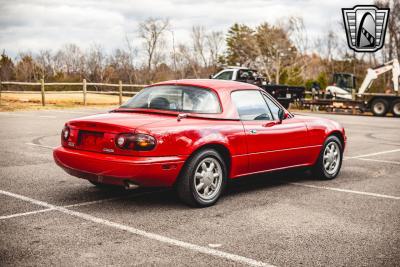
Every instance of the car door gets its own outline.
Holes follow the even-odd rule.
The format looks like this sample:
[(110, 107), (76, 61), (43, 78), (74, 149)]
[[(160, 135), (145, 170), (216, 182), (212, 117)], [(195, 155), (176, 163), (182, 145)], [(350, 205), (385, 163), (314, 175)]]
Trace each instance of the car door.
[(254, 173), (294, 166), (304, 165), (308, 162), (307, 149), (305, 148), (307, 143), (307, 129), (305, 123), (288, 113), (288, 117), (280, 122), (278, 118), (278, 111), (281, 107), (277, 104), (267, 95), (258, 90), (242, 90), (232, 92), (232, 100), (236, 106), (246, 134), (246, 138), (249, 162), (249, 173)]

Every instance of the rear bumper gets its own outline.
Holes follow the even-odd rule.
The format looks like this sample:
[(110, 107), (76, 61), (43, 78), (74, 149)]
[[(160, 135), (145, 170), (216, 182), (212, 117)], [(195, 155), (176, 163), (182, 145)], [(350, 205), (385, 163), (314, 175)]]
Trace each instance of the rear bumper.
[(62, 147), (58, 147), (53, 150), (53, 156), (56, 163), (68, 173), (74, 176), (98, 182), (119, 185), (124, 185), (128, 180), (141, 186), (172, 186), (176, 180), (187, 156), (150, 157), (135, 157), (115, 155), (111, 155), (70, 149)]

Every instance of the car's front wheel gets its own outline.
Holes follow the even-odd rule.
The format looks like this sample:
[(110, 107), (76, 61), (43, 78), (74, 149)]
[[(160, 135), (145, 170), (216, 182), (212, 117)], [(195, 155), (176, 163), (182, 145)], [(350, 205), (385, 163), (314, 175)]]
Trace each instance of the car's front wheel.
[(225, 188), (227, 180), (227, 172), (225, 163), (218, 152), (212, 149), (206, 149), (200, 151), (193, 155), (185, 165), (178, 180), (176, 187), (178, 195), (182, 201), (191, 206), (204, 207), (214, 205), (223, 192)]
[(318, 178), (327, 180), (336, 178), (340, 171), (342, 163), (343, 155), (343, 145), (337, 137), (332, 135), (327, 138), (322, 149), (316, 164), (313, 169), (313, 174)]

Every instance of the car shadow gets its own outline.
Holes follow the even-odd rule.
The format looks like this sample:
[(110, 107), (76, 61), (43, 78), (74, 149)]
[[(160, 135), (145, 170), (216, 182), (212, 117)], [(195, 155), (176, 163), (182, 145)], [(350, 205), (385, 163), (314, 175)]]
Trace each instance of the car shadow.
[[(134, 205), (139, 208), (159, 208), (161, 207), (169, 209), (187, 209), (187, 206), (180, 201), (173, 188), (139, 188), (131, 190), (126, 190), (121, 187), (99, 188), (90, 185), (85, 187), (68, 196), (68, 199), (82, 199), (82, 194), (90, 194), (89, 201), (101, 200), (107, 198), (117, 198), (113, 202), (124, 206), (127, 205)], [(290, 169), (292, 170), (279, 171), (263, 174), (253, 175), (235, 179), (229, 181), (223, 197), (226, 196), (232, 196), (244, 194), (250, 194), (254, 191), (267, 190), (276, 187), (284, 186), (289, 183), (294, 182), (315, 180), (310, 174), (303, 169)]]
[(307, 181), (316, 180), (311, 174), (310, 172), (306, 170), (302, 168), (300, 169), (293, 169), (280, 171), (276, 171), (267, 173), (248, 176), (243, 177), (235, 179), (229, 181), (227, 189), (225, 195), (233, 195), (241, 193), (250, 192), (256, 190), (261, 190), (275, 187), (284, 186), (289, 183), (297, 182), (302, 181)]

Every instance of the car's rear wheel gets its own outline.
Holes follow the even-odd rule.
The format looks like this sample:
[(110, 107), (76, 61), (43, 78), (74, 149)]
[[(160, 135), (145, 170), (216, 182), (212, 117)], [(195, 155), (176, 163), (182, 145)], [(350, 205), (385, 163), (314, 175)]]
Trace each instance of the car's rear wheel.
[(193, 155), (185, 165), (178, 180), (176, 187), (178, 195), (182, 201), (191, 206), (203, 207), (210, 206), (216, 203), (226, 187), (227, 177), (226, 165), (218, 152), (212, 149), (206, 149), (200, 151)]
[(327, 138), (322, 149), (316, 164), (313, 168), (313, 173), (317, 178), (321, 179), (328, 180), (336, 178), (339, 173), (342, 164), (343, 152), (343, 145), (337, 137), (332, 135)]

